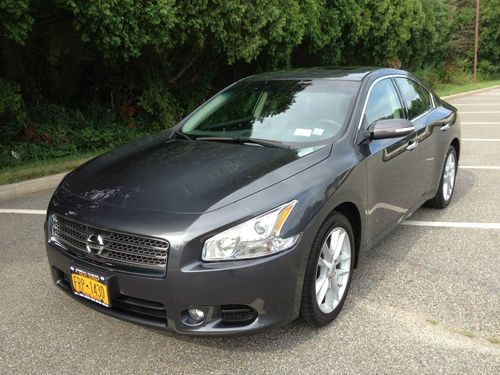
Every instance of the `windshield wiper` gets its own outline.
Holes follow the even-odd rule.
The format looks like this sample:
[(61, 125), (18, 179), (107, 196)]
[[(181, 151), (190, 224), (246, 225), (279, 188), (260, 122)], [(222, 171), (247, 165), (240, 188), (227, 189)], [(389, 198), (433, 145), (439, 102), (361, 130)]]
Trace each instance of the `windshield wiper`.
[(176, 129), (175, 128), (172, 132), (172, 134), (174, 134), (178, 136), (187, 140), (193, 140), (193, 138), (184, 133), (183, 132)]
[(251, 138), (233, 137), (197, 137), (196, 140), (201, 141), (215, 141), (239, 143), (248, 143), (255, 144), (266, 147), (280, 148), (285, 149), (290, 149), (290, 146), (278, 141)]

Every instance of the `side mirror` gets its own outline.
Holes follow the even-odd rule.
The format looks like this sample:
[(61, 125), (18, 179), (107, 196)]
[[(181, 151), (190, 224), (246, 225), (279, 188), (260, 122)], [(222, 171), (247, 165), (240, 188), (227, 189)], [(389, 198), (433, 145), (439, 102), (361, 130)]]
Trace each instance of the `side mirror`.
[(403, 119), (383, 119), (375, 122), (369, 126), (368, 130), (372, 139), (379, 139), (396, 138), (403, 137), (415, 131), (413, 124), (409, 120)]

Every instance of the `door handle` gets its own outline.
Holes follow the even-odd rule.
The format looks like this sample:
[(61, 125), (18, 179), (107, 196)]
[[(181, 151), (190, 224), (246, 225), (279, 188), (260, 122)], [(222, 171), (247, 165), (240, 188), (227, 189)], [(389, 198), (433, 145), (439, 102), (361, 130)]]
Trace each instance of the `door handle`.
[(415, 149), (418, 145), (418, 141), (417, 140), (414, 140), (410, 141), (410, 142), (407, 147), (407, 150), (411, 151)]
[(451, 126), (450, 123), (448, 123), (446, 124), (442, 126), (441, 126), (440, 130), (444, 132), (448, 130), (450, 127)]

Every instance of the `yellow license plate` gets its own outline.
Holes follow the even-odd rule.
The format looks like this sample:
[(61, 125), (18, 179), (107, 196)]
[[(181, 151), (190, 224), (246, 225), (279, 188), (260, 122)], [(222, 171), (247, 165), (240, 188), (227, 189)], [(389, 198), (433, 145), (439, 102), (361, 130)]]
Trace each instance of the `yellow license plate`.
[(72, 267), (71, 274), (71, 282), (73, 290), (75, 294), (107, 307), (110, 307), (109, 301), (108, 288), (104, 281), (105, 281), (104, 277), (85, 271), (77, 269)]

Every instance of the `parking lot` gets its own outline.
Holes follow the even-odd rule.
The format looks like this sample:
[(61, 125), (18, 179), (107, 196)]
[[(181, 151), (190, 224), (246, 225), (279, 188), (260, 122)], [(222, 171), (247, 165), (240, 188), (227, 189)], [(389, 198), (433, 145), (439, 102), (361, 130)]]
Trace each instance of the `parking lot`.
[(1, 373), (89, 373), (156, 372), (181, 374), (204, 373), (371, 373), (463, 373), (500, 374), (500, 87), (489, 90), (448, 100), (459, 108), (462, 120), (462, 140), (460, 164), (454, 198), (448, 209), (442, 211), (422, 208), (375, 247), (361, 255), (344, 309), (333, 324), (322, 329), (312, 329), (299, 320), (283, 328), (256, 335), (234, 338), (207, 338), (185, 337), (120, 321), (89, 309), (70, 298), (53, 285), (46, 260), (43, 235), (44, 211), (52, 194), (50, 190), (0, 202), (0, 349)]

